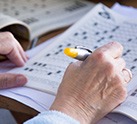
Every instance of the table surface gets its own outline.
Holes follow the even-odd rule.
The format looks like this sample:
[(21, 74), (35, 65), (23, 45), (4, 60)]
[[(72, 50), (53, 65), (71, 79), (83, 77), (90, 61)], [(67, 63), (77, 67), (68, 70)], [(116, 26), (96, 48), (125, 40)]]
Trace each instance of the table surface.
[[(26, 120), (38, 114), (39, 113), (35, 110), (19, 102), (7, 97), (1, 96), (0, 97), (0, 108), (4, 108), (10, 110), (13, 115), (17, 121), (18, 123), (19, 124), (20, 124)], [(137, 7), (137, 2), (134, 1), (136, 0), (110, 0), (112, 1), (108, 0), (88, 0), (90, 1), (97, 2), (101, 2), (108, 6), (109, 7), (111, 7), (116, 1), (121, 3), (121, 4), (129, 6)], [(40, 38), (38, 43), (37, 45), (46, 40), (53, 37), (54, 36), (62, 32), (68, 28), (64, 28), (59, 30), (58, 30), (50, 32), (51, 33), (46, 34)], [(27, 41), (22, 41), (21, 43), (24, 48), (28, 48), (25, 46), (29, 45)]]

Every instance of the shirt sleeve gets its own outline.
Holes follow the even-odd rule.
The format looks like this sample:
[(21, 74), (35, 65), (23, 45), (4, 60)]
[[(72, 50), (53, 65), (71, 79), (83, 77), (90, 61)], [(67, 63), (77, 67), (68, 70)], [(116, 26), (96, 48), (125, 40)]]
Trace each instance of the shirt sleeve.
[(24, 124), (80, 124), (78, 121), (63, 113), (58, 111), (52, 110), (51, 111), (47, 111), (39, 114), (35, 117), (25, 122)]

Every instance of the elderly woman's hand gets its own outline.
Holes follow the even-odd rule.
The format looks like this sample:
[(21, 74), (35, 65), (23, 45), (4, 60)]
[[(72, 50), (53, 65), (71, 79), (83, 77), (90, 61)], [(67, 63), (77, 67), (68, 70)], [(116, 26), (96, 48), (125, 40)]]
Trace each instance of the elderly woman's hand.
[[(10, 59), (10, 61), (12, 61), (15, 65), (19, 66), (23, 66), (27, 60), (28, 58), (25, 53), (24, 51), (18, 42), (10, 32), (1, 32), (0, 35), (0, 54), (3, 55), (8, 56), (6, 57)], [(16, 74), (4, 73), (5, 74), (0, 74), (0, 89), (10, 88), (12, 87), (16, 87), (24, 85), (27, 81), (26, 77), (24, 75), (20, 74)]]
[(58, 91), (57, 96), (53, 104), (50, 109), (53, 110), (57, 110), (65, 113), (78, 120), (83, 124), (91, 124), (95, 123), (104, 116), (111, 111), (117, 106), (124, 101), (127, 95), (127, 91), (126, 86), (127, 84), (130, 80), (132, 76), (130, 71), (124, 66), (126, 66), (125, 61), (121, 58), (123, 47), (117, 42), (111, 42), (101, 47), (92, 53), (85, 61), (81, 62), (79, 61), (75, 63), (70, 64), (66, 71), (63, 79)]

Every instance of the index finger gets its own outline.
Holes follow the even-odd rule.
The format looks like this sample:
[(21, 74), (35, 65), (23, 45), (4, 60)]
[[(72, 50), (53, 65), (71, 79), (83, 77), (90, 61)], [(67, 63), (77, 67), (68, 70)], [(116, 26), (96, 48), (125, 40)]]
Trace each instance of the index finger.
[(25, 62), (22, 57), (17, 48), (12, 48), (12, 50), (6, 55), (10, 60), (11, 61), (17, 65), (18, 66), (22, 66), (26, 63)]
[(118, 42), (111, 42), (97, 49), (98, 50), (102, 51), (103, 53), (107, 53), (108, 54), (115, 59), (116, 58), (118, 58), (122, 56), (123, 48), (123, 46)]
[(19, 44), (18, 42), (10, 32), (3, 32), (5, 33), (0, 33), (0, 54), (7, 56), (10, 60), (18, 66), (23, 66), (26, 60), (25, 56), (23, 52), (19, 52), (21, 51), (19, 47), (18, 49)]

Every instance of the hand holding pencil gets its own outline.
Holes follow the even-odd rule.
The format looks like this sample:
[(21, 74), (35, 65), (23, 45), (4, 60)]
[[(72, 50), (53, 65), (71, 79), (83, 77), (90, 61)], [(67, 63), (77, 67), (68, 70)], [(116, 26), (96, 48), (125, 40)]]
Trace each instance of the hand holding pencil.
[(122, 45), (117, 42), (111, 42), (95, 50), (93, 53), (85, 47), (67, 48), (64, 51), (65, 54), (71, 57), (83, 61), (81, 62), (79, 61), (71, 63), (67, 68), (65, 72), (61, 83), (58, 90), (56, 98), (50, 109), (51, 110), (55, 110), (60, 111), (72, 117), (77, 120), (81, 123), (84, 124), (88, 124), (95, 123), (103, 117), (126, 99), (127, 94), (127, 90), (126, 86), (129, 81), (131, 80), (132, 76), (130, 70), (127, 69), (126, 66), (125, 62), (121, 55), (122, 55), (123, 48)]

